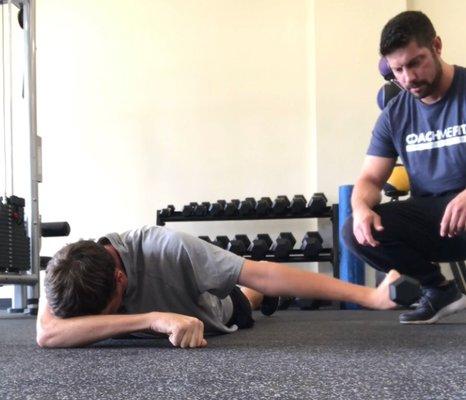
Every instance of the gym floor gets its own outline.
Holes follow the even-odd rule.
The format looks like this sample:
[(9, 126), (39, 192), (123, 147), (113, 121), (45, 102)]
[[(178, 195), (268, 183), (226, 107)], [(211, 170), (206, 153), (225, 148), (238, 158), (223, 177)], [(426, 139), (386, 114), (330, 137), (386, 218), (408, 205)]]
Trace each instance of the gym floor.
[(35, 344), (35, 318), (2, 315), (0, 319), (0, 396), (1, 400), (20, 399), (165, 399), (346, 399), (424, 399), (466, 399), (466, 313), (455, 315), (438, 324), (429, 326), (404, 326), (397, 322), (399, 311), (350, 311), (328, 310), (313, 311), (285, 310), (268, 317), (255, 313), (256, 324), (253, 329), (208, 338), (208, 348), (189, 350), (172, 348), (167, 339), (115, 339), (104, 341), (87, 348), (45, 350)]

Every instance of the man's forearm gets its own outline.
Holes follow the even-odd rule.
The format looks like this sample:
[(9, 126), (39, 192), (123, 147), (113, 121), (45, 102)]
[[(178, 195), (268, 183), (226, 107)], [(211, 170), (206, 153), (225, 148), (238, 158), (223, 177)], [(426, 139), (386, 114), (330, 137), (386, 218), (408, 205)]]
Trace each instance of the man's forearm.
[(76, 317), (64, 319), (58, 318), (54, 318), (42, 324), (39, 322), (37, 328), (37, 343), (42, 347), (76, 347), (85, 345), (118, 335), (145, 330), (150, 328), (150, 318), (151, 312), (146, 314), (122, 315), (103, 315)]
[(362, 208), (366, 208), (373, 209), (373, 207), (381, 202), (381, 188), (377, 185), (367, 180), (358, 180), (355, 185), (352, 194), (351, 203), (353, 211)]

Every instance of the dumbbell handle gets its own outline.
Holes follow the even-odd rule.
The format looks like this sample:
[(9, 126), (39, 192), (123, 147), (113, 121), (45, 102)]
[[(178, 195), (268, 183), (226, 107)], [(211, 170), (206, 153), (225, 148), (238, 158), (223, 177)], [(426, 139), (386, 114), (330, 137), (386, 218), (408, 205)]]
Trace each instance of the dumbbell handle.
[(53, 237), (68, 236), (70, 233), (70, 226), (68, 222), (49, 222), (47, 223), (41, 223), (41, 236), (44, 237)]

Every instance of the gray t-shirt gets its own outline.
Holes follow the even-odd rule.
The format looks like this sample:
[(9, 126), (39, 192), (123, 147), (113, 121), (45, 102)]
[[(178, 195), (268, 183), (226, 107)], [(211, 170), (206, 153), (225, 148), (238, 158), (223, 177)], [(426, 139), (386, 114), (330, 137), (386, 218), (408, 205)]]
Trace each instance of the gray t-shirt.
[(425, 104), (407, 91), (402, 91), (385, 107), (376, 123), (369, 148), (367, 154), (375, 156), (393, 158), (400, 157), (408, 172), (409, 176), (412, 196), (439, 196), (464, 190), (466, 186), (466, 68), (455, 66), (452, 84), (445, 94), (442, 99), (433, 104)]
[(232, 332), (237, 329), (235, 325), (228, 327), (224, 324), (231, 318), (233, 307), (229, 294), (236, 284), (244, 262), (243, 258), (187, 234), (173, 231), (160, 226), (146, 226), (139, 229), (120, 234), (112, 233), (105, 236), (120, 255), (128, 278), (128, 285), (123, 301), (125, 312), (132, 314), (156, 311), (177, 313), (195, 317), (203, 321), (206, 333)]

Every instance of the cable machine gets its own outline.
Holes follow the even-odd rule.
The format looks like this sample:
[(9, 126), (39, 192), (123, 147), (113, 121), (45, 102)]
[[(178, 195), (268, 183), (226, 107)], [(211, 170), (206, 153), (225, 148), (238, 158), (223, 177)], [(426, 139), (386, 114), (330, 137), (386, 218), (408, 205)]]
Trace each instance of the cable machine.
[[(36, 93), (36, 73), (35, 0), (0, 0), (1, 13), (2, 73), (0, 80), (2, 91), (1, 104), (1, 160), (0, 229), (0, 284), (14, 285), (14, 294), (9, 312), (27, 312), (36, 315), (39, 295), (39, 274), (41, 263), (40, 250), (41, 236), (65, 236), (69, 234), (70, 228), (67, 222), (41, 223), (39, 212), (38, 195), (38, 183), (42, 181), (41, 160), (41, 139), (37, 134)], [(21, 188), (15, 183), (19, 175), (26, 175)], [(17, 148), (22, 146), (23, 154), (15, 159)], [(23, 68), (17, 68), (20, 63)]]

